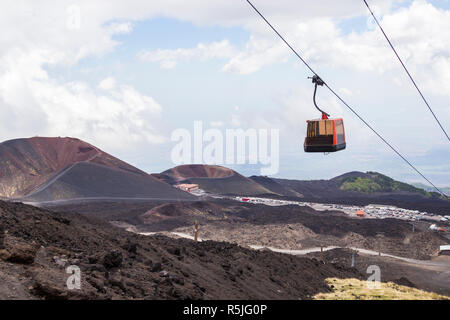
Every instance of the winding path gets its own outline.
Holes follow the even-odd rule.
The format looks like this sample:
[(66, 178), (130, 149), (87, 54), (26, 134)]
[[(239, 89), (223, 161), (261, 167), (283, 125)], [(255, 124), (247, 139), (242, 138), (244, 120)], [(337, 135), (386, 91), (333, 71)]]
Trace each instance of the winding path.
[[(387, 257), (405, 262), (416, 265), (438, 267), (446, 267), (450, 269), (450, 261), (442, 261), (422, 260), (407, 258), (379, 252), (367, 249), (353, 247), (349, 247), (327, 246), (328, 247), (323, 247), (323, 251), (327, 251), (340, 248), (341, 249), (351, 249), (363, 255)], [(305, 255), (310, 253), (321, 252), (322, 249), (320, 247), (316, 247), (298, 250), (281, 249), (277, 248), (261, 246), (257, 245), (250, 245), (249, 248), (256, 250), (267, 249), (276, 252), (285, 254), (296, 255)], [(175, 232), (170, 232), (170, 234), (183, 238), (193, 240), (193, 236), (185, 233)], [(149, 236), (154, 235), (159, 233), (157, 232), (142, 232), (141, 235)], [(199, 239), (199, 241), (204, 241), (207, 239)]]
[[(450, 268), (450, 262), (442, 261), (421, 260), (402, 257), (384, 253), (380, 253), (376, 251), (367, 249), (352, 247), (347, 247), (329, 246), (323, 248), (323, 251), (327, 251), (340, 248), (341, 249), (350, 249), (354, 250), (358, 253), (365, 255), (375, 256), (388, 257), (394, 259), (403, 261), (409, 263), (418, 265), (431, 266), (446, 266)], [(309, 248), (300, 250), (294, 250), (282, 249), (252, 245), (251, 248), (258, 250), (266, 248), (272, 251), (282, 253), (294, 255), (305, 255), (309, 253), (322, 252), (320, 247)]]

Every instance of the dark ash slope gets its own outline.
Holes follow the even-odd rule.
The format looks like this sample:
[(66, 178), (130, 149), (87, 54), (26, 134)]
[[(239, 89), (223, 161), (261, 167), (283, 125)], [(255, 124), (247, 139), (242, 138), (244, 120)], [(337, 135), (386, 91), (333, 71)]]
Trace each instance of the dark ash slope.
[[(323, 264), (317, 260), (274, 253), (249, 250), (235, 245), (210, 241), (197, 244), (188, 240), (176, 240), (163, 237), (145, 237), (126, 232), (99, 221), (74, 214), (60, 214), (25, 205), (0, 202), (0, 234), (4, 235), (0, 244), (0, 298), (19, 299), (206, 299), (306, 299), (319, 292), (330, 291), (323, 279), (330, 277), (362, 277), (355, 269), (349, 269), (337, 264)], [(77, 264), (82, 270), (82, 290), (68, 291), (65, 286), (67, 276), (64, 266), (68, 264)]]

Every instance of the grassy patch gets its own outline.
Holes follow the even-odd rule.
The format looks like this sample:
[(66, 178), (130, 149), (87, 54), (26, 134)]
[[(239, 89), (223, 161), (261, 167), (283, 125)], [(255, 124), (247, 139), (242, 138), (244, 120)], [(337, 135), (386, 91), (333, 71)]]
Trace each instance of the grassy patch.
[(371, 179), (359, 177), (352, 181), (347, 181), (342, 184), (340, 188), (343, 190), (349, 191), (353, 191), (366, 193), (370, 193), (380, 191), (382, 190), (382, 187), (377, 183)]
[(356, 279), (348, 279), (328, 278), (326, 281), (333, 291), (328, 293), (320, 293), (314, 296), (314, 299), (319, 300), (450, 300), (450, 297), (445, 296), (434, 293), (395, 284), (391, 282), (385, 283), (379, 283), (379, 288), (373, 289), (369, 287), (367, 281), (363, 281)]
[(369, 194), (375, 192), (388, 192), (403, 191), (422, 194), (423, 195), (430, 198), (439, 198), (439, 194), (432, 192), (428, 192), (420, 188), (398, 181), (386, 176), (376, 172), (367, 172), (364, 177), (346, 177), (339, 180), (341, 190), (352, 191), (360, 192)]

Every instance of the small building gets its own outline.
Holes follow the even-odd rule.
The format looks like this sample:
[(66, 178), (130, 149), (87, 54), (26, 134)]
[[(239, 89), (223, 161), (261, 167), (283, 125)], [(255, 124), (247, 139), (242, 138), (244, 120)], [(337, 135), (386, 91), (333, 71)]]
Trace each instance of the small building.
[(440, 245), (440, 250), (439, 254), (442, 255), (449, 255), (450, 257), (450, 245), (442, 245), (441, 247)]
[(359, 217), (364, 217), (365, 216), (365, 212), (361, 210), (357, 210), (356, 212), (356, 216)]
[(200, 187), (196, 184), (179, 184), (175, 186), (182, 190), (187, 192), (191, 192), (198, 189)]

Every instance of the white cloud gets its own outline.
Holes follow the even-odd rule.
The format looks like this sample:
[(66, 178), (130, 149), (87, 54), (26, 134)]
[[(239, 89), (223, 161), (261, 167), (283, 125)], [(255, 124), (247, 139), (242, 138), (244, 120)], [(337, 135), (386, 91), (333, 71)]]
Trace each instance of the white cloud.
[(116, 81), (114, 77), (107, 77), (100, 82), (98, 86), (101, 89), (106, 90), (110, 90), (116, 87)]
[[(399, 68), (399, 64), (378, 28), (373, 28), (372, 19), (364, 5), (349, 0), (336, 2), (322, 0), (307, 3), (292, 1), (276, 1), (261, 0), (253, 2), (269, 19), (299, 52), (315, 67), (322, 66), (383, 73), (394, 68)], [(254, 73), (267, 65), (280, 62), (294, 61), (292, 53), (243, 0), (242, 5), (228, 4), (220, 0), (204, 8), (201, 0), (190, 3), (189, 9), (175, 13), (167, 11), (170, 6), (154, 5), (170, 16), (174, 15), (183, 20), (188, 20), (203, 24), (240, 25), (250, 32), (250, 38), (246, 45), (239, 51), (226, 40), (207, 44), (200, 44), (194, 48), (180, 48), (173, 50), (142, 51), (139, 55), (141, 59), (152, 62), (158, 62), (162, 68), (173, 69), (178, 63), (183, 61), (213, 59), (229, 59), (222, 67), (222, 71), (244, 74)], [(406, 1), (371, 1), (371, 5), (400, 54), (411, 69), (417, 66), (417, 75), (433, 71), (432, 84), (426, 86), (431, 91), (439, 84), (438, 91), (447, 88), (448, 62), (450, 54), (450, 34), (442, 30), (450, 30), (450, 12), (438, 9), (431, 4), (421, 0), (414, 1), (409, 7), (393, 10), (393, 4)], [(337, 25), (342, 19), (356, 16), (366, 16), (368, 23), (367, 30), (359, 33), (343, 34)], [(173, 4), (177, 1), (168, 1)]]
[(46, 76), (40, 78), (34, 77), (30, 79), (20, 78), (20, 74), (12, 72), (0, 78), (2, 110), (1, 118), (8, 119), (9, 125), (0, 129), (2, 136), (8, 136), (12, 138), (26, 135), (73, 136), (100, 144), (104, 147), (125, 149), (143, 142), (150, 143), (159, 143), (164, 141), (156, 125), (161, 117), (162, 108), (153, 98), (141, 94), (133, 88), (125, 85), (117, 89), (111, 86), (111, 79), (106, 79), (101, 82), (103, 93), (98, 93), (83, 82), (73, 82), (60, 84)]
[[(114, 49), (118, 44), (111, 36), (132, 32), (132, 23), (125, 21), (117, 22), (121, 16), (120, 9), (107, 3), (93, 3), (82, 1), (42, 1), (38, 3), (26, 1), (15, 1), (4, 5), (0, 14), (0, 27), (3, 31), (0, 35), (0, 133), (3, 140), (13, 138), (38, 135), (43, 136), (75, 136), (114, 150), (129, 148), (141, 143), (160, 143), (165, 139), (158, 129), (162, 110), (161, 106), (151, 97), (143, 94), (131, 87), (123, 84), (117, 86), (114, 78), (110, 77), (102, 80), (97, 88), (91, 88), (83, 81), (65, 82), (52, 77), (46, 70), (46, 66), (72, 66), (82, 59), (94, 55), (100, 56)], [(131, 14), (128, 18), (133, 19), (139, 15)]]
[(127, 34), (131, 32), (133, 27), (131, 23), (129, 22), (125, 22), (127, 23), (112, 23), (109, 25), (108, 26), (109, 32), (112, 34)]
[(188, 49), (181, 48), (173, 50), (164, 50), (160, 49), (152, 51), (147, 50), (143, 50), (137, 55), (141, 60), (149, 62), (155, 62), (160, 63), (160, 66), (165, 69), (172, 69), (180, 62), (184, 62), (194, 60), (223, 59), (232, 57), (235, 53), (236, 49), (230, 44), (228, 40), (224, 40), (219, 42), (214, 42), (207, 44), (200, 43), (194, 48), (186, 48)]
[[(314, 68), (322, 66), (360, 71), (374, 71), (382, 73), (395, 68), (399, 68), (399, 64), (384, 38), (378, 29), (373, 29), (359, 33), (343, 34), (336, 24), (336, 15), (326, 17), (310, 17), (305, 20), (282, 20), (275, 17), (271, 20), (275, 25), (279, 24), (281, 32), (288, 40)], [(426, 89), (450, 92), (444, 89), (449, 87), (450, 61), (450, 33), (443, 30), (450, 30), (450, 11), (439, 10), (429, 3), (419, 0), (412, 3), (410, 7), (400, 9), (393, 12), (386, 12), (380, 19), (383, 26), (406, 64), (416, 73), (418, 78), (426, 82)], [(286, 61), (293, 57), (292, 53), (270, 29), (261, 20), (261, 25), (256, 26), (252, 24), (250, 28), (252, 35), (244, 49), (231, 59), (224, 67), (225, 71), (247, 74), (260, 70), (263, 66), (278, 62)], [(385, 12), (379, 8), (378, 12)], [(427, 77), (421, 76), (428, 73)]]
[(350, 96), (352, 95), (352, 91), (346, 88), (340, 88), (339, 91), (342, 95)]
[(223, 67), (223, 71), (233, 72), (243, 74), (249, 74), (258, 71), (262, 66), (273, 63), (280, 60), (285, 59), (289, 51), (285, 46), (278, 43), (274, 43), (273, 39), (268, 39), (265, 37), (258, 37), (252, 36), (246, 46), (245, 50), (239, 53), (235, 56)]

